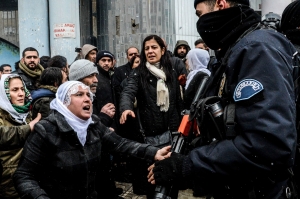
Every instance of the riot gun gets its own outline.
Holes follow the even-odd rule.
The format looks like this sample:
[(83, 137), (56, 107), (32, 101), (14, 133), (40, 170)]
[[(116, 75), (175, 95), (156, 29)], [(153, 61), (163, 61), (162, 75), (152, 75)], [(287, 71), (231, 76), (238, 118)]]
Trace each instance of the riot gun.
[[(183, 116), (181, 123), (179, 127), (178, 132), (173, 132), (172, 134), (173, 140), (172, 144), (171, 151), (176, 153), (187, 154), (188, 151), (191, 150), (192, 146), (192, 141), (195, 136), (195, 132), (199, 131), (198, 130), (196, 120), (195, 122), (198, 112), (199, 108), (197, 108), (199, 105), (204, 94), (206, 90), (206, 87), (209, 76), (205, 76), (200, 83), (194, 98), (190, 107), (190, 110), (185, 110), (182, 112)], [(174, 186), (163, 186), (157, 185), (155, 189), (154, 198), (155, 199), (171, 199), (171, 194), (175, 192), (176, 191), (178, 192), (178, 188), (177, 191)]]

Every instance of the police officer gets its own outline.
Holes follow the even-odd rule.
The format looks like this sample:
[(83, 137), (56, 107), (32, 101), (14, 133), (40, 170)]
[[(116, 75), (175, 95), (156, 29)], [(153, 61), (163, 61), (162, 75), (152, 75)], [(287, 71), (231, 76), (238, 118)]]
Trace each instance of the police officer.
[[(290, 42), (281, 34), (260, 24), (260, 16), (249, 7), (249, 0), (195, 0), (194, 5), (198, 16), (197, 29), (201, 37), (210, 49), (218, 50), (218, 57), (221, 63), (211, 80), (208, 86), (207, 96), (219, 96), (223, 103), (223, 108), (233, 104), (232, 114), (228, 113), (230, 117), (235, 119), (231, 124), (224, 123), (227, 130), (223, 138), (201, 146), (193, 150), (186, 156), (174, 153), (168, 159), (155, 163), (149, 170), (148, 181), (152, 183), (166, 185), (174, 183), (192, 182), (193, 189), (204, 194), (212, 194), (215, 199), (222, 198), (280, 198), (282, 194), (290, 190), (283, 190), (289, 175), (289, 168), (293, 166), (296, 144), (295, 109), (292, 73), (292, 57), (296, 50)], [(212, 126), (206, 126), (207, 130)]]
[(297, 149), (296, 153), (295, 164), (293, 168), (294, 176), (294, 184), (297, 190), (298, 194), (300, 193), (300, 144), (299, 146), (300, 140), (300, 98), (299, 100), (300, 92), (300, 56), (300, 2), (299, 0), (291, 3), (285, 8), (282, 14), (281, 24), (280, 26), (280, 30), (284, 34), (285, 34), (288, 39), (293, 43), (295, 47), (298, 52), (298, 54), (294, 54), (294, 59), (295, 63), (293, 64), (297, 67), (294, 67), (294, 79), (296, 83), (295, 89), (296, 91), (296, 109), (297, 115), (296, 119), (297, 133), (298, 136), (297, 141)]

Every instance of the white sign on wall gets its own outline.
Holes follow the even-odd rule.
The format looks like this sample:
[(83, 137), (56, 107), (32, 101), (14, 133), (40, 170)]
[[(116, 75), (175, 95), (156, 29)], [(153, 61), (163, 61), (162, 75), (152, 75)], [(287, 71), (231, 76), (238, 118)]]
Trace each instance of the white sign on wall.
[(60, 24), (55, 24), (54, 27), (54, 38), (75, 38), (75, 24), (69, 23), (62, 23)]

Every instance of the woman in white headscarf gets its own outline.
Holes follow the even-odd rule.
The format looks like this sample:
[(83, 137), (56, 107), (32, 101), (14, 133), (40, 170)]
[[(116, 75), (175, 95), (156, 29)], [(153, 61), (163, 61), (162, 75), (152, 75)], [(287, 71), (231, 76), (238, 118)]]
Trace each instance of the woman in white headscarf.
[(187, 59), (189, 67), (190, 72), (187, 78), (185, 89), (186, 89), (184, 95), (184, 107), (185, 109), (189, 109), (193, 100), (194, 97), (202, 80), (205, 76), (210, 76), (211, 73), (207, 68), (210, 58), (208, 51), (196, 48), (189, 51), (187, 55)]
[(33, 135), (27, 141), (24, 147), (24, 151), (17, 170), (14, 176), (14, 180), (16, 188), (19, 194), (28, 198), (45, 198), (66, 199), (70, 198), (75, 199), (80, 199), (84, 198), (97, 199), (97, 190), (102, 187), (95, 187), (96, 178), (100, 178), (99, 171), (101, 155), (101, 148), (103, 147), (111, 151), (120, 152), (140, 158), (151, 160), (159, 160), (165, 158), (169, 151), (170, 147), (166, 147), (160, 150), (149, 145), (136, 143), (125, 139), (121, 137), (103, 125), (98, 117), (92, 114), (92, 94), (89, 87), (78, 81), (68, 81), (60, 86), (57, 91), (55, 99), (51, 102), (50, 107), (53, 110), (48, 117), (36, 124)]
[(16, 169), (22, 152), (22, 148), (28, 136), (33, 129), (34, 124), (40, 120), (40, 114), (36, 119), (32, 121), (29, 112), (29, 108), (31, 101), (31, 96), (24, 83), (19, 75), (7, 74), (1, 75), (0, 88), (0, 129), (1, 133), (0, 138), (0, 152), (1, 166), (3, 166), (3, 174), (1, 169), (2, 176), (0, 188), (0, 198), (9, 198), (14, 199), (19, 197), (14, 187), (13, 183), (12, 176)]

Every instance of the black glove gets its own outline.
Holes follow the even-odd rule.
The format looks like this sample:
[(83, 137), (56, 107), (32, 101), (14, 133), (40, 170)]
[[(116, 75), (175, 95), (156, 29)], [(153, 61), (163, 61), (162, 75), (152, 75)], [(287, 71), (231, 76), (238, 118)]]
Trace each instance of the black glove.
[(172, 153), (170, 158), (167, 158), (163, 160), (156, 162), (154, 167), (153, 170), (155, 182), (157, 184), (167, 185), (171, 185), (179, 183), (183, 178), (182, 170), (183, 166), (183, 161), (185, 156), (177, 153)]

